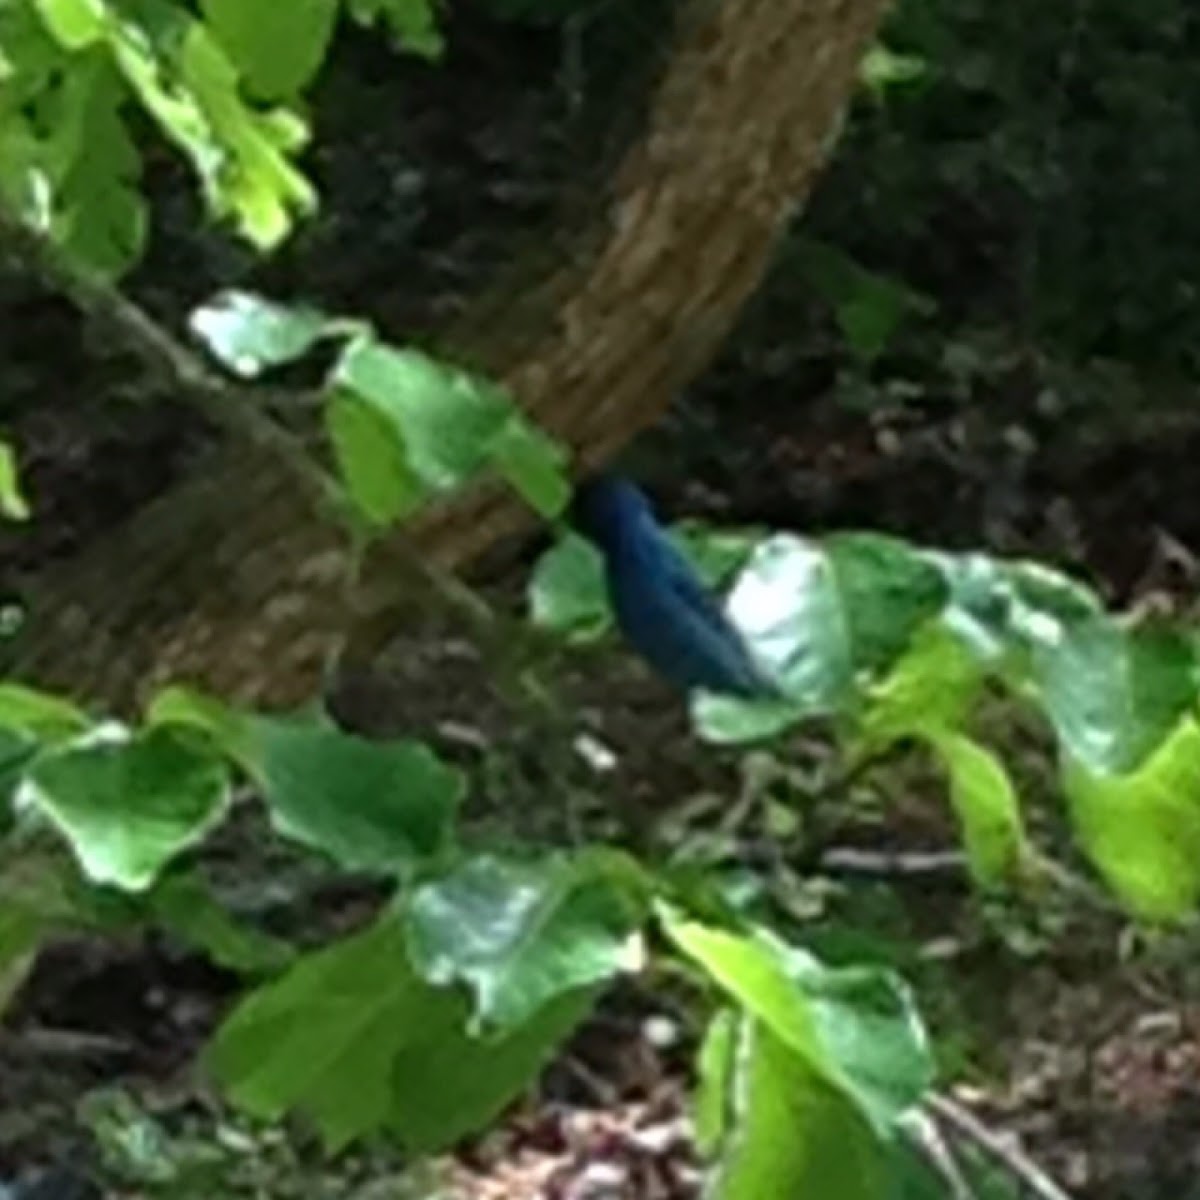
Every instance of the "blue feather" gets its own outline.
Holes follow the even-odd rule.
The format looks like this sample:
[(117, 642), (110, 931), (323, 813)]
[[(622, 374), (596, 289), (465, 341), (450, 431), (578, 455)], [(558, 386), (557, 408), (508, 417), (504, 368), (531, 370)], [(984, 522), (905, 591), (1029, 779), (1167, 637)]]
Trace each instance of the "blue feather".
[(743, 639), (657, 521), (647, 499), (635, 485), (619, 477), (598, 476), (582, 484), (576, 494), (572, 517), (577, 527), (601, 550), (605, 561), (608, 590), (619, 627), (632, 648), (666, 680), (686, 690), (696, 688), (755, 699), (778, 695), (777, 689), (755, 663)]

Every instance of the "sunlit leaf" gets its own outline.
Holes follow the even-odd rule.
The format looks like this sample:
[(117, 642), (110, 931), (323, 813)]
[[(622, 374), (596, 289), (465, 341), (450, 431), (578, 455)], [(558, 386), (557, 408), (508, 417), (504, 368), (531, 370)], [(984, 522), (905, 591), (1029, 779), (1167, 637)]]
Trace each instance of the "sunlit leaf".
[(599, 551), (583, 537), (571, 533), (539, 558), (531, 577), (528, 590), (531, 616), (536, 625), (562, 635), (582, 641), (593, 640), (608, 630), (612, 623), (612, 614), (607, 595), (603, 561)]
[(93, 44), (102, 37), (106, 21), (105, 3), (101, 0), (32, 0), (50, 32), (68, 50), (79, 50)]
[(15, 521), (26, 521), (31, 514), (20, 485), (15, 454), (10, 444), (0, 439), (0, 517)]
[(90, 723), (86, 713), (65, 698), (13, 682), (0, 683), (0, 727), (26, 733), (38, 739), (55, 740), (82, 732)]
[(221, 293), (191, 313), (189, 327), (214, 357), (233, 372), (245, 378), (254, 378), (270, 368), (281, 366), (303, 357), (330, 329), (330, 320), (323, 314), (310, 308), (285, 306), (251, 293), (232, 290)]
[(25, 775), (19, 792), (22, 800), (44, 815), (62, 832), (85, 873), (92, 881), (134, 891), (147, 889), (166, 865), (183, 850), (201, 840), (224, 815), (230, 799), (228, 771), (221, 761), (169, 730), (157, 729), (134, 735), (110, 725), (40, 755)]
[(411, 951), (417, 969), (431, 984), (467, 983), (474, 996), (475, 1026), (508, 1031), (519, 1027), (550, 1001), (567, 992), (606, 981), (621, 972), (639, 968), (644, 954), (639, 926), (645, 914), (633, 863), (615, 856), (596, 852), (572, 856), (556, 855), (535, 863), (501, 859), (490, 855), (469, 860), (445, 878), (424, 885), (414, 894), (407, 915)]
[(763, 1200), (767, 1197), (829, 1196), (844, 1200), (876, 1200), (889, 1195), (884, 1142), (844, 1094), (827, 1082), (799, 1052), (766, 1023), (745, 1016), (740, 1023), (729, 1088), (730, 1130), (714, 1168), (709, 1194), (716, 1200)]
[(276, 1121), (293, 1108), (307, 1113), (333, 1150), (356, 1138), (390, 1128), (414, 1153), (445, 1149), (461, 1137), (484, 1126), (533, 1079), (550, 1054), (588, 1010), (590, 992), (562, 997), (509, 1037), (477, 1039), (468, 1033), (468, 1004), (460, 992), (429, 986), (410, 967), (403, 928), (389, 917), (365, 931), (298, 960), (282, 978), (248, 995), (224, 1024), (206, 1057), (234, 1103), (262, 1118)]
[(942, 576), (914, 550), (898, 540), (871, 534), (836, 535), (816, 544), (790, 535), (779, 535), (761, 544), (740, 576), (729, 601), (730, 615), (789, 696), (816, 711), (837, 712), (856, 695), (860, 682), (890, 668), (909, 645), (920, 626), (939, 611), (947, 596)]
[(944, 627), (932, 625), (921, 630), (914, 639), (910, 649), (896, 664), (894, 668), (871, 692), (862, 719), (861, 737), (871, 749), (882, 749), (898, 739), (909, 737), (922, 730), (955, 729), (964, 720), (983, 683), (983, 672), (978, 661), (961, 639)]
[(492, 443), (490, 456), (497, 470), (540, 516), (551, 520), (564, 509), (570, 498), (571, 486), (564, 472), (567, 455), (563, 447), (519, 415), (513, 415), (502, 427)]
[(393, 424), (373, 406), (352, 392), (336, 388), (326, 404), (326, 425), (341, 475), (351, 500), (368, 525), (381, 530), (418, 507), (425, 493), (422, 483), (413, 475), (403, 444)]
[(1077, 622), (1035, 648), (1034, 663), (1041, 700), (1067, 754), (1092, 773), (1120, 775), (1135, 770), (1175, 730), (1182, 715), (1195, 704), (1197, 691), (1195, 650), (1183, 635), (1155, 628), (1128, 629), (1107, 618)]
[(815, 1075), (846, 1096), (883, 1133), (918, 1100), (930, 1082), (932, 1069), (929, 1048), (907, 989), (892, 973), (874, 968), (828, 968), (807, 952), (784, 944), (764, 931), (742, 936), (667, 913), (663, 917), (666, 934), (753, 1018), (768, 1027)]
[(1068, 755), (1063, 766), (1063, 781), (1077, 838), (1112, 888), (1133, 911), (1151, 920), (1175, 920), (1191, 915), (1200, 899), (1200, 726), (1190, 715), (1136, 771), (1122, 776), (1095, 770)]
[(930, 734), (928, 738), (949, 776), (951, 801), (960, 826), (970, 868), (977, 881), (985, 885), (996, 885), (1012, 881), (1025, 856), (1027, 847), (1018, 799), (1008, 774), (1000, 760), (979, 743), (964, 735), (947, 730)]
[(440, 489), (458, 486), (485, 464), (513, 409), (495, 385), (474, 378), (418, 351), (392, 348), (365, 336), (350, 342), (334, 370), (334, 382), (372, 406), (394, 426), (399, 444), (404, 446), (413, 472), (431, 487)]

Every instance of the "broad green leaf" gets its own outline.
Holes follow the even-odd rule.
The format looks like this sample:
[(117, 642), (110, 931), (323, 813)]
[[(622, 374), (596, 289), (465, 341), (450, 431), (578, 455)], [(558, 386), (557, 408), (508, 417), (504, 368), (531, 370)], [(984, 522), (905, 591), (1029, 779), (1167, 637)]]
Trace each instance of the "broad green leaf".
[(400, 444), (405, 447), (413, 471), (432, 488), (445, 489), (460, 485), (486, 463), (513, 409), (498, 388), (438, 361), (418, 351), (394, 349), (363, 335), (349, 343), (335, 368), (333, 382), (363, 398), (393, 425)]
[(946, 583), (938, 569), (900, 541), (877, 535), (837, 535), (819, 543), (790, 535), (777, 535), (759, 544), (739, 577), (728, 602), (728, 612), (757, 657), (786, 695), (788, 702), (745, 705), (725, 697), (699, 697), (692, 707), (701, 735), (717, 741), (747, 740), (780, 730), (803, 716), (844, 714), (857, 708), (865, 685), (891, 667), (906, 650), (919, 628), (939, 611), (947, 595)]
[(513, 414), (501, 428), (492, 445), (491, 458), (497, 470), (539, 515), (546, 519), (552, 519), (560, 514), (569, 502), (572, 488), (564, 472), (567, 455), (563, 447), (519, 414)]
[(15, 521), (27, 521), (31, 515), (29, 507), (21, 488), (15, 454), (10, 444), (0, 439), (0, 517)]
[(963, 722), (983, 683), (983, 674), (978, 661), (961, 639), (942, 626), (932, 625), (924, 628), (916, 635), (910, 649), (872, 692), (861, 722), (861, 736), (869, 749), (882, 749), (896, 741), (924, 730), (953, 730)]
[(262, 790), (275, 827), (282, 833), (328, 854), (346, 869), (401, 874), (442, 854), (450, 845), (455, 815), (465, 788), (462, 773), (443, 764), (423, 743), (412, 741), (373, 742), (343, 732), (326, 723), (258, 717), (250, 722), (252, 748), (247, 766)]
[(25, 775), (20, 796), (48, 818), (64, 835), (83, 870), (92, 881), (136, 892), (148, 888), (171, 859), (200, 840), (224, 816), (230, 797), (228, 772), (221, 762), (171, 730), (155, 729), (134, 735), (119, 727), (107, 726), (41, 755)]
[(665, 913), (662, 920), (669, 938), (755, 1019), (769, 1028), (811, 1071), (844, 1094), (884, 1133), (902, 1113), (916, 1103), (930, 1082), (932, 1067), (928, 1045), (906, 988), (893, 973), (873, 968), (829, 969), (805, 951), (785, 945), (764, 931), (742, 936)]
[(562, 998), (516, 1032), (500, 1039), (479, 1039), (469, 1035), (467, 1003), (458, 991), (430, 987), (410, 967), (403, 928), (398, 921), (387, 917), (369, 929), (300, 959), (278, 980), (248, 995), (223, 1025), (206, 1057), (233, 1101), (262, 1119), (277, 1120), (293, 1108), (307, 1112), (332, 1150), (367, 1134), (393, 1129), (411, 1152), (446, 1149), (461, 1137), (484, 1126), (531, 1081), (551, 1053), (588, 1010), (590, 992)]
[(1090, 858), (1122, 901), (1144, 919), (1170, 921), (1190, 916), (1200, 898), (1200, 726), (1190, 715), (1136, 771), (1121, 776), (1095, 770), (1067, 755), (1063, 765), (1063, 780), (1075, 832)]
[(295, 955), (290, 944), (238, 921), (219, 901), (202, 877), (195, 873), (169, 874), (156, 885), (149, 897), (149, 906), (155, 920), (181, 940), (201, 950), (219, 966), (246, 974), (273, 973), (285, 967)]
[(789, 1200), (811, 1196), (842, 1200), (879, 1200), (889, 1194), (885, 1154), (886, 1146), (851, 1103), (766, 1023), (743, 1017), (733, 1060), (734, 1071), (729, 1088), (729, 1133), (713, 1173), (709, 1194), (716, 1200)]
[(395, 42), (403, 49), (426, 58), (433, 59), (440, 57), (445, 45), (437, 26), (435, 0), (347, 0), (349, 12), (358, 23), (369, 26), (382, 22), (388, 29)]
[(950, 601), (943, 615), (943, 622), (968, 645), (983, 662), (994, 663), (1019, 650), (1055, 640), (1076, 624), (1102, 614), (1103, 607), (1098, 596), (1080, 582), (1043, 565), (1021, 560), (1009, 562), (975, 553), (957, 555), (931, 551), (925, 556), (943, 572), (950, 587)]
[(1195, 652), (1184, 635), (1148, 627), (1128, 629), (1105, 617), (1074, 623), (1034, 649), (1033, 661), (1040, 699), (1066, 753), (1086, 769), (1098, 775), (1121, 775), (1137, 769), (1170, 735), (1185, 712), (1195, 704), (1197, 687)]
[(346, 489), (355, 507), (367, 524), (378, 529), (385, 528), (418, 507), (424, 495), (424, 488), (414, 476), (396, 429), (382, 413), (355, 393), (338, 388), (329, 396), (325, 410), (327, 430)]
[(639, 926), (645, 915), (636, 869), (629, 861), (613, 854), (594, 852), (572, 856), (554, 855), (538, 863), (505, 860), (489, 855), (467, 861), (443, 879), (423, 885), (413, 896), (407, 914), (410, 947), (416, 969), (431, 984), (467, 983), (474, 996), (473, 1029), (514, 1030), (556, 997), (641, 967), (645, 952)]
[(243, 74), (249, 91), (259, 98), (273, 100), (291, 98), (312, 81), (324, 61), (334, 30), (338, 9), (338, 0), (289, 0), (285, 3), (264, 3), (245, 0), (201, 0), (201, 9), (219, 41)]
[(82, 732), (91, 724), (85, 712), (66, 699), (16, 683), (0, 683), (0, 727), (24, 733), (41, 740), (56, 740)]
[(591, 641), (604, 634), (611, 626), (613, 618), (607, 594), (603, 561), (599, 551), (587, 539), (570, 533), (540, 557), (531, 576), (528, 590), (531, 618), (536, 625), (577, 641)]
[(219, 294), (192, 312), (188, 322), (192, 331), (219, 362), (243, 378), (253, 378), (272, 368), (288, 364), (302, 357), (319, 341), (331, 332), (331, 321), (323, 314), (311, 308), (285, 306), (248, 292), (230, 290)]
[(991, 752), (969, 737), (947, 730), (929, 734), (928, 739), (949, 775), (951, 801), (959, 823), (972, 875), (982, 885), (991, 886), (1012, 882), (1025, 857), (1027, 848), (1019, 802), (1004, 766)]

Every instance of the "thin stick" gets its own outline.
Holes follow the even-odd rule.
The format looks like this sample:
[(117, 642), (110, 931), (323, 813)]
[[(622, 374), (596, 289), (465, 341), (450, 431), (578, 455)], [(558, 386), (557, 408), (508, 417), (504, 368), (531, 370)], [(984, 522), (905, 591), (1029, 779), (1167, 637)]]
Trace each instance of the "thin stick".
[(926, 1101), (924, 1107), (933, 1116), (952, 1128), (955, 1133), (975, 1145), (998, 1163), (1013, 1176), (1039, 1200), (1072, 1200), (1071, 1196), (1066, 1192), (1023, 1152), (999, 1134), (985, 1126), (973, 1113), (955, 1101), (943, 1095), (935, 1095)]
[(903, 1127), (918, 1151), (945, 1184), (951, 1200), (978, 1200), (977, 1194), (963, 1173), (940, 1129), (930, 1115), (918, 1110), (905, 1119)]

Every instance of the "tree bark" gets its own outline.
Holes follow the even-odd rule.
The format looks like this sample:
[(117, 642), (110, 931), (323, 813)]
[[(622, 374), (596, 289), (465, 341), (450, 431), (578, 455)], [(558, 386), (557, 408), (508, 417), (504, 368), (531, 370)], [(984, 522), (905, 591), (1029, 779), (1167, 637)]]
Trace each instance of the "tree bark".
[[(502, 379), (533, 418), (568, 444), (584, 466), (598, 463), (659, 417), (674, 395), (708, 365), (767, 266), (777, 238), (806, 195), (840, 127), (862, 53), (880, 21), (887, 0), (695, 0), (684, 12), (674, 47), (647, 108), (644, 127), (608, 182), (602, 216), (579, 233), (568, 265), (518, 296), (481, 307), (443, 342), (453, 357)], [(7, 654), (6, 673), (125, 709), (168, 681), (187, 680), (243, 701), (271, 705), (295, 703), (315, 691), (333, 636), (346, 628), (349, 609), (375, 633), (403, 620), (409, 599), (380, 556), (369, 563), (348, 604), (343, 538), (271, 459), (253, 448), (232, 445), (199, 464), (195, 473), (77, 560), (47, 570), (28, 592), (30, 620)], [(421, 515), (413, 530), (419, 546), (446, 567), (462, 567), (502, 536), (520, 531), (532, 518), (512, 496), (495, 486), (483, 486)]]

